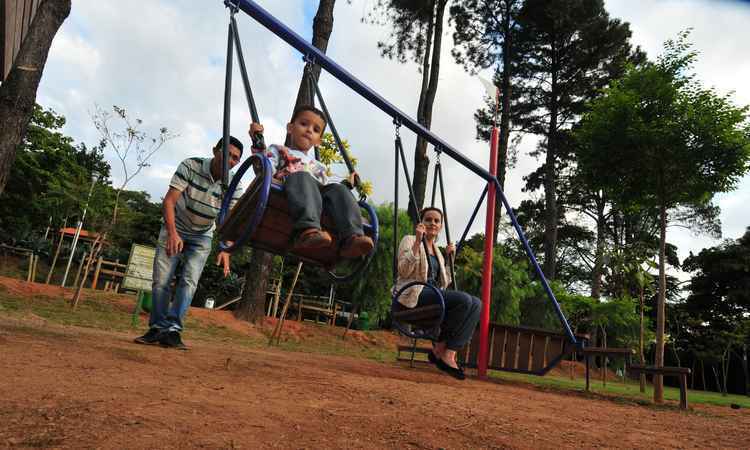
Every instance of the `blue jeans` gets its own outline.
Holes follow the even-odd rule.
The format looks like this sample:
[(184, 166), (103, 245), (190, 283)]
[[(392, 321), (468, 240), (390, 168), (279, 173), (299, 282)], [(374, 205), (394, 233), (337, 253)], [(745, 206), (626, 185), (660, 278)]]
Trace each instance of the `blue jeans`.
[[(183, 329), (183, 319), (190, 305), (207, 258), (211, 250), (212, 236), (203, 234), (191, 234), (178, 232), (183, 242), (183, 251), (179, 254), (169, 257), (166, 251), (167, 231), (163, 226), (159, 234), (159, 238), (154, 261), (152, 290), (153, 302), (149, 326), (160, 330), (179, 331)], [(180, 262), (182, 262), (182, 271), (176, 286), (174, 298), (171, 300), (171, 281)]]

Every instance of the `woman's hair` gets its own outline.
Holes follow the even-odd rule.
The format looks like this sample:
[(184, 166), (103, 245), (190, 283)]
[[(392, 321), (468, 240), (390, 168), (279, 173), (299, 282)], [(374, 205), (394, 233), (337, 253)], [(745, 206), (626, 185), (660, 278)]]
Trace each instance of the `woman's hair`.
[(443, 212), (439, 208), (430, 206), (432, 207), (426, 207), (421, 210), (420, 213), (419, 218), (420, 216), (420, 221), (423, 220), (426, 213), (430, 211), (434, 211), (438, 213), (442, 221), (443, 217)]
[(312, 112), (317, 115), (322, 119), (323, 123), (323, 128), (325, 129), (327, 122), (325, 115), (322, 111), (311, 105), (307, 104), (304, 104), (299, 106), (295, 109), (291, 118), (290, 122), (294, 122), (299, 115), (306, 111)]

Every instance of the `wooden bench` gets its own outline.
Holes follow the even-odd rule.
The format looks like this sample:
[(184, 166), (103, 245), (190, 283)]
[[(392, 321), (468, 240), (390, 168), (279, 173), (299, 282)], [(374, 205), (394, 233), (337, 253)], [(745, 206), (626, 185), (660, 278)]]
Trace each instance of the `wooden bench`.
[(603, 381), (606, 384), (606, 373), (607, 369), (606, 358), (629, 357), (633, 354), (633, 350), (626, 348), (587, 347), (584, 347), (580, 352), (585, 358), (585, 365), (586, 391), (590, 391), (590, 364), (591, 358), (599, 356), (605, 358), (605, 360), (602, 365)]
[(627, 369), (635, 375), (646, 374), (668, 376), (675, 376), (679, 378), (680, 388), (680, 409), (684, 410), (688, 408), (687, 391), (687, 376), (691, 373), (691, 369), (680, 367), (658, 367), (652, 366), (632, 365)]

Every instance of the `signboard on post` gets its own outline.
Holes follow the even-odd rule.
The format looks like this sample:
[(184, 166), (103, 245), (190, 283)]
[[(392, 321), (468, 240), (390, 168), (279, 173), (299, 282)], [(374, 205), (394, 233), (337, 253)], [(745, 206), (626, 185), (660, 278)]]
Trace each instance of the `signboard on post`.
[(156, 248), (138, 244), (133, 244), (129, 258), (125, 276), (121, 288), (130, 290), (139, 291), (151, 292), (152, 286), (153, 263), (154, 263)]

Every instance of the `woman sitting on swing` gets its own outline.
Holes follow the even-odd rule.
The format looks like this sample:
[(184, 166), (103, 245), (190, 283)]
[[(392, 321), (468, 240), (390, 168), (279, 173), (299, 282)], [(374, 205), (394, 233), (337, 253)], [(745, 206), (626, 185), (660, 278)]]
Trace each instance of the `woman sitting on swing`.
[[(420, 214), (420, 221), (415, 228), (415, 235), (406, 235), (401, 241), (398, 251), (398, 276), (394, 289), (395, 293), (409, 283), (415, 281), (429, 284), (439, 288), (444, 298), (445, 312), (438, 339), (433, 342), (433, 350), (428, 356), (431, 363), (435, 364), (437, 368), (460, 380), (465, 379), (465, 374), (456, 361), (457, 352), (470, 341), (480, 317), (481, 300), (465, 292), (446, 289), (451, 282), (450, 274), (446, 269), (444, 259), (435, 242), (443, 226), (443, 214), (440, 209), (433, 207), (423, 208)], [(399, 296), (397, 308), (408, 309), (436, 304), (440, 301), (433, 289), (426, 288), (422, 285), (416, 285), (407, 289)], [(449, 256), (456, 252), (453, 244), (449, 244), (445, 250)], [(426, 245), (422, 245), (423, 238)]]

